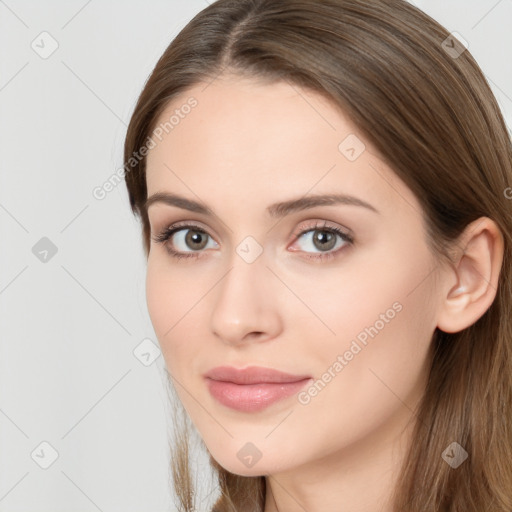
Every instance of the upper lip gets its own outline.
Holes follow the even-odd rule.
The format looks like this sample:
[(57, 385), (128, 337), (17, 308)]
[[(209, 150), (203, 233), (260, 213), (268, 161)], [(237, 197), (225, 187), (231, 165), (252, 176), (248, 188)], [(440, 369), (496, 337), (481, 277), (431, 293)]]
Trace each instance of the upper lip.
[(253, 366), (242, 369), (226, 366), (221, 366), (209, 370), (204, 376), (213, 380), (229, 382), (237, 384), (277, 383), (288, 383), (301, 381), (311, 377), (307, 375), (294, 375), (266, 367)]

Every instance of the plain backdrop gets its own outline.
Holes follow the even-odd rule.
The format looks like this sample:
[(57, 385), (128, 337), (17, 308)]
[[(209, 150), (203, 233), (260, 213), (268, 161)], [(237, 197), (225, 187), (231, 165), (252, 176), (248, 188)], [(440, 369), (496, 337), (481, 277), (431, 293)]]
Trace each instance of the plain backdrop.
[[(174, 511), (169, 488), (168, 397), (163, 380), (163, 362), (147, 312), (145, 298), (145, 267), (139, 222), (131, 214), (124, 182), (100, 200), (91, 193), (121, 167), (123, 138), (137, 98), (156, 61), (180, 29), (208, 3), (204, 0), (153, 0), (149, 1), (93, 0), (54, 1), (0, 0), (0, 224), (1, 228), (0, 277), (0, 512), (153, 512)], [(510, 126), (512, 122), (512, 2), (508, 0), (420, 0), (412, 2), (467, 41), (471, 52), (482, 67)]]

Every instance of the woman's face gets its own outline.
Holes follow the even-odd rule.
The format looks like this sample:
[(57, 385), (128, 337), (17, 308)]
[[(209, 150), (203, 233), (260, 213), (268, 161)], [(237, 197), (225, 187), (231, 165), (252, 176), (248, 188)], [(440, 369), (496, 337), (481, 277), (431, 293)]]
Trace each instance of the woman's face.
[[(342, 113), (321, 96), (285, 83), (265, 84), (224, 75), (211, 83), (198, 85), (173, 100), (159, 120), (168, 124), (156, 132), (147, 162), (148, 198), (158, 193), (183, 197), (181, 207), (171, 201), (151, 201), (148, 211), (153, 239), (178, 222), (180, 228), (164, 242), (152, 241), (148, 259), (146, 291), (149, 313), (167, 365), (183, 404), (213, 457), (230, 472), (246, 475), (274, 474), (330, 457), (334, 462), (341, 454), (359, 460), (387, 450), (409, 420), (425, 386), (431, 338), (436, 326), (436, 263), (426, 245), (420, 206), (411, 192), (378, 157), (377, 152)], [(260, 384), (249, 385), (213, 382), (204, 375), (220, 365), (243, 369), (255, 365), (295, 375), (295, 385), (270, 383), (271, 377), (259, 375)], [(351, 196), (346, 202), (312, 201), (323, 195)], [(185, 200), (202, 205), (208, 212), (185, 208)]]

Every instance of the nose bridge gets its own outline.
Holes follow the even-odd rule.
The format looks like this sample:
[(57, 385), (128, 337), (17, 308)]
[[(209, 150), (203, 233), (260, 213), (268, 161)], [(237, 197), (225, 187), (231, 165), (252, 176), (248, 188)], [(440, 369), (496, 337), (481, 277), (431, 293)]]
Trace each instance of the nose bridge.
[[(279, 323), (278, 318), (277, 305), (273, 300), (271, 279), (274, 277), (267, 267), (265, 258), (261, 255), (251, 262), (245, 259), (242, 251), (241, 256), (235, 252), (230, 262), (230, 269), (219, 284), (211, 319), (213, 332), (224, 341), (234, 343), (241, 341), (250, 333), (257, 334), (261, 337), (274, 336)], [(238, 249), (244, 248), (243, 242)]]

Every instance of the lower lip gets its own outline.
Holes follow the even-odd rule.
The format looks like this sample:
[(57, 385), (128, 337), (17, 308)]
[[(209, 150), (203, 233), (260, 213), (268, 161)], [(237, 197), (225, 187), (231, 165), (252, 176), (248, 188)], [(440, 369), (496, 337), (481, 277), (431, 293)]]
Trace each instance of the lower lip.
[(287, 383), (262, 383), (241, 385), (230, 382), (218, 381), (207, 378), (208, 387), (212, 396), (222, 404), (233, 409), (244, 412), (254, 412), (262, 410), (274, 403), (293, 395), (306, 385), (311, 379), (306, 379), (299, 381)]

